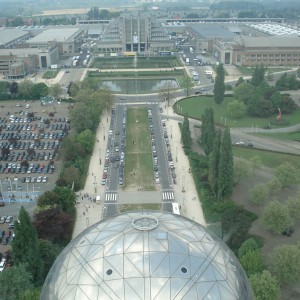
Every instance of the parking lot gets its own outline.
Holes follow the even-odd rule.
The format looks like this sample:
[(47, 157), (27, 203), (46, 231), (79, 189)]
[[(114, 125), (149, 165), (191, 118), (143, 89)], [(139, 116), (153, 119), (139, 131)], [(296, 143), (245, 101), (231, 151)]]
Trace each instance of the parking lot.
[(40, 101), (30, 102), (5, 101), (1, 102), (0, 125), (0, 190), (1, 194), (0, 201), (2, 206), (12, 202), (30, 202), (37, 198), (38, 195), (45, 191), (53, 188), (59, 172), (60, 158), (59, 149), (63, 138), (67, 135), (70, 128), (68, 117), (68, 104), (54, 102), (43, 106)]
[(40, 101), (30, 102), (4, 101), (0, 103), (1, 108), (0, 117), (0, 216), (0, 235), (1, 239), (0, 252), (4, 253), (10, 246), (11, 241), (13, 237), (13, 230), (10, 225), (17, 219), (21, 205), (24, 205), (31, 215), (36, 205), (36, 200), (40, 194), (47, 190), (54, 188), (59, 172), (59, 168), (61, 165), (59, 149), (62, 141), (70, 129), (70, 125), (68, 117), (68, 104), (55, 102), (42, 106)]

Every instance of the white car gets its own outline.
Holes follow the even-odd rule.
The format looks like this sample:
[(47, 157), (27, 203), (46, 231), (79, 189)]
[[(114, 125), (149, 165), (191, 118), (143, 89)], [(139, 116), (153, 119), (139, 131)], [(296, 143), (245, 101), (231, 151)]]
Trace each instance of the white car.
[(48, 179), (45, 175), (42, 180), (43, 183), (45, 183), (49, 180)]
[(241, 141), (239, 141), (235, 143), (237, 144), (235, 145), (245, 145), (245, 142)]
[(39, 183), (43, 182), (42, 181), (42, 176), (41, 176), (37, 177), (37, 178), (36, 182)]
[(156, 185), (157, 184), (161, 183), (160, 182), (159, 178), (155, 178)]

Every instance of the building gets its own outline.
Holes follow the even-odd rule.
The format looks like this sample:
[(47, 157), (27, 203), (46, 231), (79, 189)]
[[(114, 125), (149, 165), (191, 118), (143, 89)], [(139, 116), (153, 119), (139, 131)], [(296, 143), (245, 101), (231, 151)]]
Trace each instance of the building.
[(31, 37), (29, 32), (18, 29), (10, 28), (1, 28), (0, 31), (0, 49), (9, 49), (18, 47)]
[(254, 299), (247, 277), (237, 259), (228, 247), (218, 238), (201, 225), (184, 217), (169, 213), (157, 211), (136, 211), (121, 214), (93, 225), (80, 234), (60, 253), (52, 267), (44, 283), (41, 295), (42, 300), (55, 300), (116, 299), (133, 300), (140, 299), (163, 299), (194, 300), (198, 299), (247, 300)]
[(79, 49), (83, 41), (84, 33), (84, 29), (75, 27), (60, 27), (56, 29), (56, 28), (47, 29), (41, 33), (30, 39), (27, 42), (29, 48), (47, 49), (50, 45), (57, 44), (58, 52), (59, 56), (64, 55), (71, 55), (79, 51)]
[(263, 37), (239, 36), (235, 41), (231, 42), (215, 41), (214, 46), (214, 55), (217, 59), (219, 61), (225, 64), (232, 64), (240, 66), (254, 66), (259, 64), (263, 64), (267, 66), (277, 66), (281, 65), (298, 66), (300, 63), (300, 37), (296, 36), (273, 36)]
[(100, 52), (109, 53), (136, 52), (140, 54), (151, 53), (157, 53), (160, 51), (170, 51), (174, 49), (174, 41), (171, 40), (167, 31), (162, 25), (154, 19), (150, 18), (148, 14), (144, 12), (132, 11), (134, 12), (125, 12), (118, 18), (110, 22), (100, 39), (96, 47)]

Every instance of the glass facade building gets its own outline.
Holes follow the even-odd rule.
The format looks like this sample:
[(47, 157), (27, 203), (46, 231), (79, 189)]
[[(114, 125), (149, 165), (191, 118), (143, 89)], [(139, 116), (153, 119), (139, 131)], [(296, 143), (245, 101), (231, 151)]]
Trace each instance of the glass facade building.
[(228, 300), (234, 299), (243, 300), (254, 299), (247, 277), (235, 256), (227, 246), (217, 237), (200, 224), (181, 216), (159, 211), (136, 211), (124, 213), (98, 223), (88, 228), (73, 240), (69, 244), (57, 258), (45, 281), (41, 296), (42, 300), (69, 299), (90, 300), (123, 299), (133, 300), (138, 299), (179, 299), (217, 299)]

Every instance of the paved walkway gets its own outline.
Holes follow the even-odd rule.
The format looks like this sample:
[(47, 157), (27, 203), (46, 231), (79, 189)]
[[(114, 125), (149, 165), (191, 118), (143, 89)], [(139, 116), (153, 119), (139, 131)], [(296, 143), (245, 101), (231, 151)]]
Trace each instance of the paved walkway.
[(170, 106), (166, 108), (162, 105), (164, 112), (168, 117), (166, 123), (167, 130), (168, 132), (171, 150), (174, 161), (175, 169), (177, 177), (177, 182), (174, 186), (175, 198), (181, 207), (181, 215), (193, 220), (205, 226), (206, 226), (206, 221), (205, 221), (201, 205), (196, 189), (192, 175), (189, 171), (190, 167), (188, 158), (184, 153), (181, 142), (181, 134), (179, 126), (178, 121), (173, 119), (172, 117), (178, 116), (173, 112), (173, 108)]
[[(101, 121), (97, 129), (96, 136), (96, 142), (94, 146), (93, 152), (90, 160), (89, 169), (84, 189), (78, 192), (77, 193), (77, 219), (74, 228), (73, 234), (73, 238), (75, 237), (85, 229), (93, 224), (97, 223), (101, 220), (103, 200), (105, 196), (105, 186), (101, 185), (102, 176), (103, 172), (106, 149), (106, 139), (108, 132), (110, 121), (110, 113), (106, 113), (101, 117)], [(100, 203), (95, 203), (96, 197), (98, 194), (101, 200)], [(100, 163), (100, 157), (101, 159), (101, 166)]]

